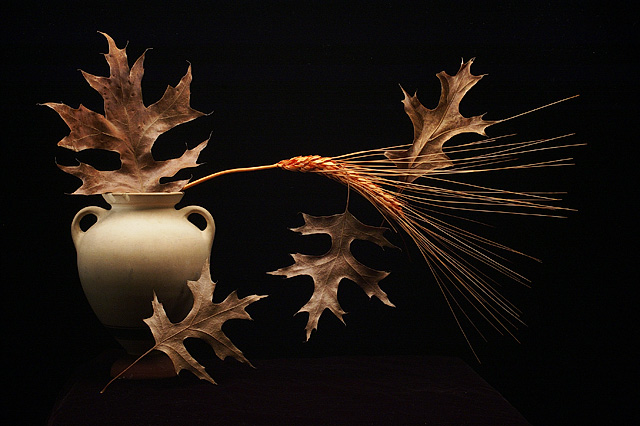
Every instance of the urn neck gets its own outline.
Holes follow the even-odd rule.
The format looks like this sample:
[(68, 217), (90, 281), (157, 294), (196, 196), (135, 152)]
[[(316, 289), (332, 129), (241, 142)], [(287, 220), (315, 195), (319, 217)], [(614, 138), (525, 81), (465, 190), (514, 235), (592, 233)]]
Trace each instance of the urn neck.
[(185, 193), (179, 192), (173, 192), (169, 193), (110, 193), (102, 194), (103, 198), (114, 208), (169, 208), (175, 206), (182, 198)]

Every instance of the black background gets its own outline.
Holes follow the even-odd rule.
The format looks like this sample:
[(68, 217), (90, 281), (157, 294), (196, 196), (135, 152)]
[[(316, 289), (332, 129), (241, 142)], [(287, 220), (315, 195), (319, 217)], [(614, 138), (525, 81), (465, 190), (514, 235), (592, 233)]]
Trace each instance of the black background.
[[(439, 96), (438, 70), (455, 74), (462, 58), (476, 57), (472, 72), (487, 75), (464, 99), (461, 112), (497, 120), (577, 93), (581, 97), (488, 130), (491, 136), (515, 131), (527, 140), (575, 132), (574, 142), (588, 145), (571, 151), (577, 165), (566, 170), (541, 170), (503, 177), (527, 190), (567, 190), (566, 205), (578, 210), (565, 219), (494, 220), (497, 237), (544, 261), (540, 264), (520, 259), (517, 266), (533, 281), (532, 289), (507, 290), (523, 311), (528, 327), (517, 332), (521, 343), (490, 333), (488, 343), (473, 340), (482, 362), (477, 363), (460, 335), (427, 269), (412, 248), (401, 252), (369, 250), (371, 266), (393, 271), (381, 284), (397, 307), (392, 309), (368, 298), (353, 284), (342, 284), (340, 297), (347, 314), (347, 328), (326, 313), (311, 341), (304, 343), (304, 315), (293, 316), (311, 294), (311, 282), (302, 278), (287, 280), (264, 273), (290, 264), (289, 252), (321, 251), (324, 240), (306, 240), (286, 229), (301, 225), (300, 211), (317, 215), (341, 213), (346, 195), (344, 188), (323, 178), (275, 171), (229, 176), (189, 190), (182, 204), (199, 204), (212, 212), (218, 227), (212, 255), (212, 274), (218, 282), (218, 298), (237, 288), (240, 294), (270, 294), (249, 309), (255, 321), (230, 323), (224, 328), (249, 359), (356, 354), (439, 354), (461, 357), (534, 424), (590, 424), (603, 414), (614, 424), (622, 424), (632, 416), (632, 378), (638, 370), (630, 349), (635, 332), (631, 312), (635, 297), (637, 251), (631, 243), (636, 206), (630, 164), (636, 150), (629, 94), (637, 85), (631, 63), (637, 53), (636, 15), (601, 4), (578, 2), (536, 2), (528, 6), (480, 2), (349, 2), (347, 7), (300, 2), (259, 4), (240, 2), (173, 2), (135, 7), (123, 2), (98, 5), (72, 2), (9, 6), (3, 18), (3, 155), (2, 262), (5, 365), (3, 374), (10, 396), (8, 414), (18, 410), (25, 423), (42, 424), (64, 382), (79, 365), (116, 345), (92, 314), (78, 281), (69, 225), (76, 211), (89, 204), (105, 205), (99, 196), (69, 196), (80, 182), (56, 169), (55, 161), (69, 165), (74, 157), (55, 145), (69, 131), (55, 112), (37, 103), (56, 101), (101, 111), (101, 98), (84, 81), (78, 69), (99, 75), (107, 75), (106, 42), (97, 31), (109, 33), (121, 48), (127, 42), (131, 62), (148, 48), (143, 89), (147, 104), (160, 98), (167, 84), (176, 85), (189, 63), (193, 64), (192, 107), (213, 114), (177, 128), (158, 139), (157, 156), (168, 157), (211, 136), (210, 144), (200, 157), (206, 164), (191, 172), (197, 177), (228, 168), (268, 164), (301, 154), (332, 155), (411, 142), (412, 126), (402, 110), (400, 84), (410, 92), (417, 89), (422, 103), (433, 108)], [(353, 197), (351, 208), (364, 222), (377, 225), (380, 220), (368, 205)]]

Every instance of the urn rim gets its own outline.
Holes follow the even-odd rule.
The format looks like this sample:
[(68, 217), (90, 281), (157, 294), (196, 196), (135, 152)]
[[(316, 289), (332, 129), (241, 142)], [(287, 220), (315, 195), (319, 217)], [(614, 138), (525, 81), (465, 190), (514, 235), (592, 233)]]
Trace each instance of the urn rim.
[(179, 202), (184, 195), (184, 192), (150, 192), (148, 193), (133, 192), (129, 193), (106, 193), (101, 196), (111, 205), (134, 205), (138, 204), (151, 205), (173, 205)]

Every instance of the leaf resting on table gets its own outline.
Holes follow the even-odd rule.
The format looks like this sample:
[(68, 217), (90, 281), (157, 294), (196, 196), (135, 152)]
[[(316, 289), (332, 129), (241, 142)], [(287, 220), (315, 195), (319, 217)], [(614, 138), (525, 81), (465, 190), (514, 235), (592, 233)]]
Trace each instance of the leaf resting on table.
[(167, 354), (171, 360), (177, 373), (184, 369), (188, 370), (200, 378), (215, 384), (214, 380), (207, 374), (203, 366), (196, 361), (189, 353), (184, 345), (184, 340), (189, 337), (201, 339), (210, 345), (221, 360), (230, 356), (241, 362), (251, 365), (241, 352), (228, 338), (222, 331), (222, 327), (225, 322), (232, 319), (252, 319), (244, 309), (252, 303), (267, 296), (252, 295), (239, 299), (235, 290), (222, 303), (213, 303), (212, 298), (215, 288), (215, 284), (211, 279), (208, 259), (204, 266), (199, 281), (186, 281), (193, 295), (194, 303), (192, 308), (184, 320), (178, 323), (172, 323), (168, 318), (162, 304), (158, 300), (155, 294), (152, 302), (153, 310), (153, 316), (144, 320), (151, 330), (156, 342), (154, 349), (159, 350)]
[(356, 239), (370, 241), (382, 247), (395, 247), (383, 235), (386, 228), (365, 225), (356, 219), (347, 209), (344, 213), (330, 216), (313, 216), (303, 213), (305, 225), (291, 230), (306, 235), (327, 233), (331, 238), (331, 247), (328, 252), (320, 256), (299, 254), (292, 254), (295, 264), (268, 273), (275, 275), (282, 275), (288, 278), (301, 275), (308, 275), (312, 277), (314, 282), (314, 292), (310, 299), (298, 312), (307, 312), (309, 316), (306, 327), (306, 340), (310, 338), (312, 331), (317, 329), (320, 316), (327, 308), (343, 322), (343, 311), (338, 301), (338, 288), (342, 279), (346, 278), (354, 282), (362, 288), (369, 297), (375, 296), (388, 306), (394, 306), (389, 300), (386, 294), (378, 285), (379, 281), (386, 277), (389, 273), (372, 269), (364, 265), (355, 259), (350, 250), (351, 243)]
[(117, 152), (120, 156), (121, 168), (117, 170), (101, 171), (85, 163), (74, 166), (58, 166), (64, 171), (81, 179), (84, 183), (73, 193), (86, 195), (113, 192), (171, 192), (181, 190), (188, 180), (160, 183), (160, 178), (173, 176), (180, 170), (197, 166), (197, 158), (208, 141), (201, 143), (193, 149), (188, 149), (181, 157), (162, 161), (155, 161), (151, 151), (155, 141), (160, 135), (176, 126), (204, 115), (190, 107), (190, 84), (192, 79), (190, 66), (176, 87), (168, 86), (161, 99), (148, 107), (143, 104), (141, 82), (144, 72), (143, 68), (144, 52), (130, 70), (125, 49), (118, 49), (111, 37), (104, 33), (110, 49), (105, 56), (110, 68), (110, 77), (101, 77), (82, 72), (85, 79), (104, 99), (104, 116), (81, 105), (76, 109), (60, 103), (48, 103), (44, 104), (56, 111), (70, 128), (70, 134), (61, 140), (57, 145), (77, 152), (89, 149), (97, 149)]
[(407, 173), (401, 179), (407, 182), (411, 182), (432, 170), (451, 166), (452, 162), (443, 151), (443, 144), (457, 134), (466, 133), (476, 133), (485, 136), (485, 129), (498, 121), (487, 121), (482, 119), (482, 115), (466, 118), (459, 113), (459, 104), (464, 96), (483, 76), (476, 76), (471, 74), (470, 69), (473, 59), (462, 64), (458, 72), (453, 77), (443, 71), (436, 74), (441, 83), (441, 95), (436, 109), (428, 109), (422, 105), (415, 94), (411, 97), (403, 88), (404, 98), (403, 102), (405, 111), (412, 121), (414, 129), (414, 139), (412, 145), (406, 150), (394, 150), (386, 151), (385, 155), (400, 169), (406, 169)]

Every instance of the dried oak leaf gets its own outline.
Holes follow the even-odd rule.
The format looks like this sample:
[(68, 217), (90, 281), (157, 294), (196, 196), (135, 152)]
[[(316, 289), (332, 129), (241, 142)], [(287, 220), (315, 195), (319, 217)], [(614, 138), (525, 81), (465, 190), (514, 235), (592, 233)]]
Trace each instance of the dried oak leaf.
[(130, 70), (125, 49), (118, 49), (111, 37), (103, 33), (108, 42), (109, 51), (105, 56), (110, 68), (110, 77), (95, 76), (82, 71), (84, 78), (104, 99), (104, 116), (81, 105), (76, 109), (60, 103), (44, 103), (59, 114), (71, 130), (70, 134), (61, 140), (58, 145), (76, 152), (89, 149), (99, 149), (117, 152), (120, 156), (121, 166), (120, 170), (101, 171), (85, 163), (74, 166), (58, 166), (64, 171), (81, 179), (84, 183), (73, 193), (86, 195), (113, 192), (168, 192), (179, 191), (189, 180), (183, 180), (160, 184), (160, 178), (173, 176), (182, 169), (198, 166), (197, 159), (207, 140), (192, 149), (188, 149), (181, 157), (157, 162), (153, 157), (151, 150), (156, 139), (163, 133), (178, 125), (192, 120), (205, 114), (190, 107), (190, 84), (192, 79), (190, 66), (176, 87), (168, 86), (161, 99), (147, 108), (143, 103), (141, 85), (143, 74), (144, 52), (136, 61)]
[(441, 83), (441, 95), (436, 109), (428, 109), (421, 104), (415, 93), (412, 97), (403, 89), (404, 97), (403, 101), (405, 111), (412, 121), (414, 129), (414, 139), (412, 145), (406, 150), (394, 150), (386, 151), (385, 155), (401, 169), (406, 169), (407, 173), (401, 179), (407, 182), (412, 182), (419, 177), (433, 170), (451, 166), (452, 162), (443, 151), (443, 146), (449, 139), (458, 134), (470, 132), (485, 135), (485, 128), (499, 121), (487, 121), (482, 119), (483, 115), (466, 118), (459, 113), (459, 104), (464, 96), (483, 76), (476, 76), (471, 74), (470, 69), (473, 59), (463, 63), (458, 72), (453, 77), (443, 71), (436, 74)]
[(327, 308), (344, 323), (343, 316), (346, 312), (342, 310), (338, 300), (338, 288), (342, 279), (346, 278), (354, 282), (362, 288), (369, 297), (375, 296), (388, 306), (394, 306), (389, 300), (385, 292), (379, 287), (378, 282), (390, 273), (372, 269), (362, 264), (354, 258), (350, 250), (351, 243), (356, 239), (370, 241), (382, 247), (395, 247), (383, 235), (387, 228), (364, 225), (347, 210), (343, 213), (330, 216), (313, 216), (303, 213), (305, 225), (291, 230), (306, 235), (327, 233), (331, 238), (331, 247), (329, 251), (321, 256), (298, 254), (291, 254), (295, 264), (268, 273), (274, 275), (282, 275), (288, 278), (301, 275), (308, 275), (312, 277), (314, 282), (314, 292), (310, 299), (298, 312), (307, 312), (309, 315), (306, 327), (306, 340), (310, 338), (312, 331), (317, 329), (319, 318)]
[(192, 309), (184, 319), (178, 323), (172, 323), (168, 318), (162, 304), (158, 300), (155, 294), (152, 302), (153, 310), (153, 316), (144, 320), (151, 330), (156, 343), (153, 349), (161, 351), (167, 354), (171, 360), (177, 373), (184, 369), (190, 371), (198, 377), (215, 384), (214, 380), (207, 374), (203, 366), (192, 357), (184, 345), (184, 340), (189, 337), (201, 339), (208, 343), (214, 350), (217, 356), (221, 359), (231, 356), (241, 362), (252, 365), (222, 331), (222, 327), (225, 322), (232, 319), (252, 319), (244, 309), (252, 303), (267, 296), (253, 295), (239, 299), (235, 290), (222, 303), (213, 303), (212, 298), (215, 288), (215, 284), (211, 279), (208, 260), (204, 265), (200, 278), (196, 281), (186, 281), (193, 295), (194, 303)]

